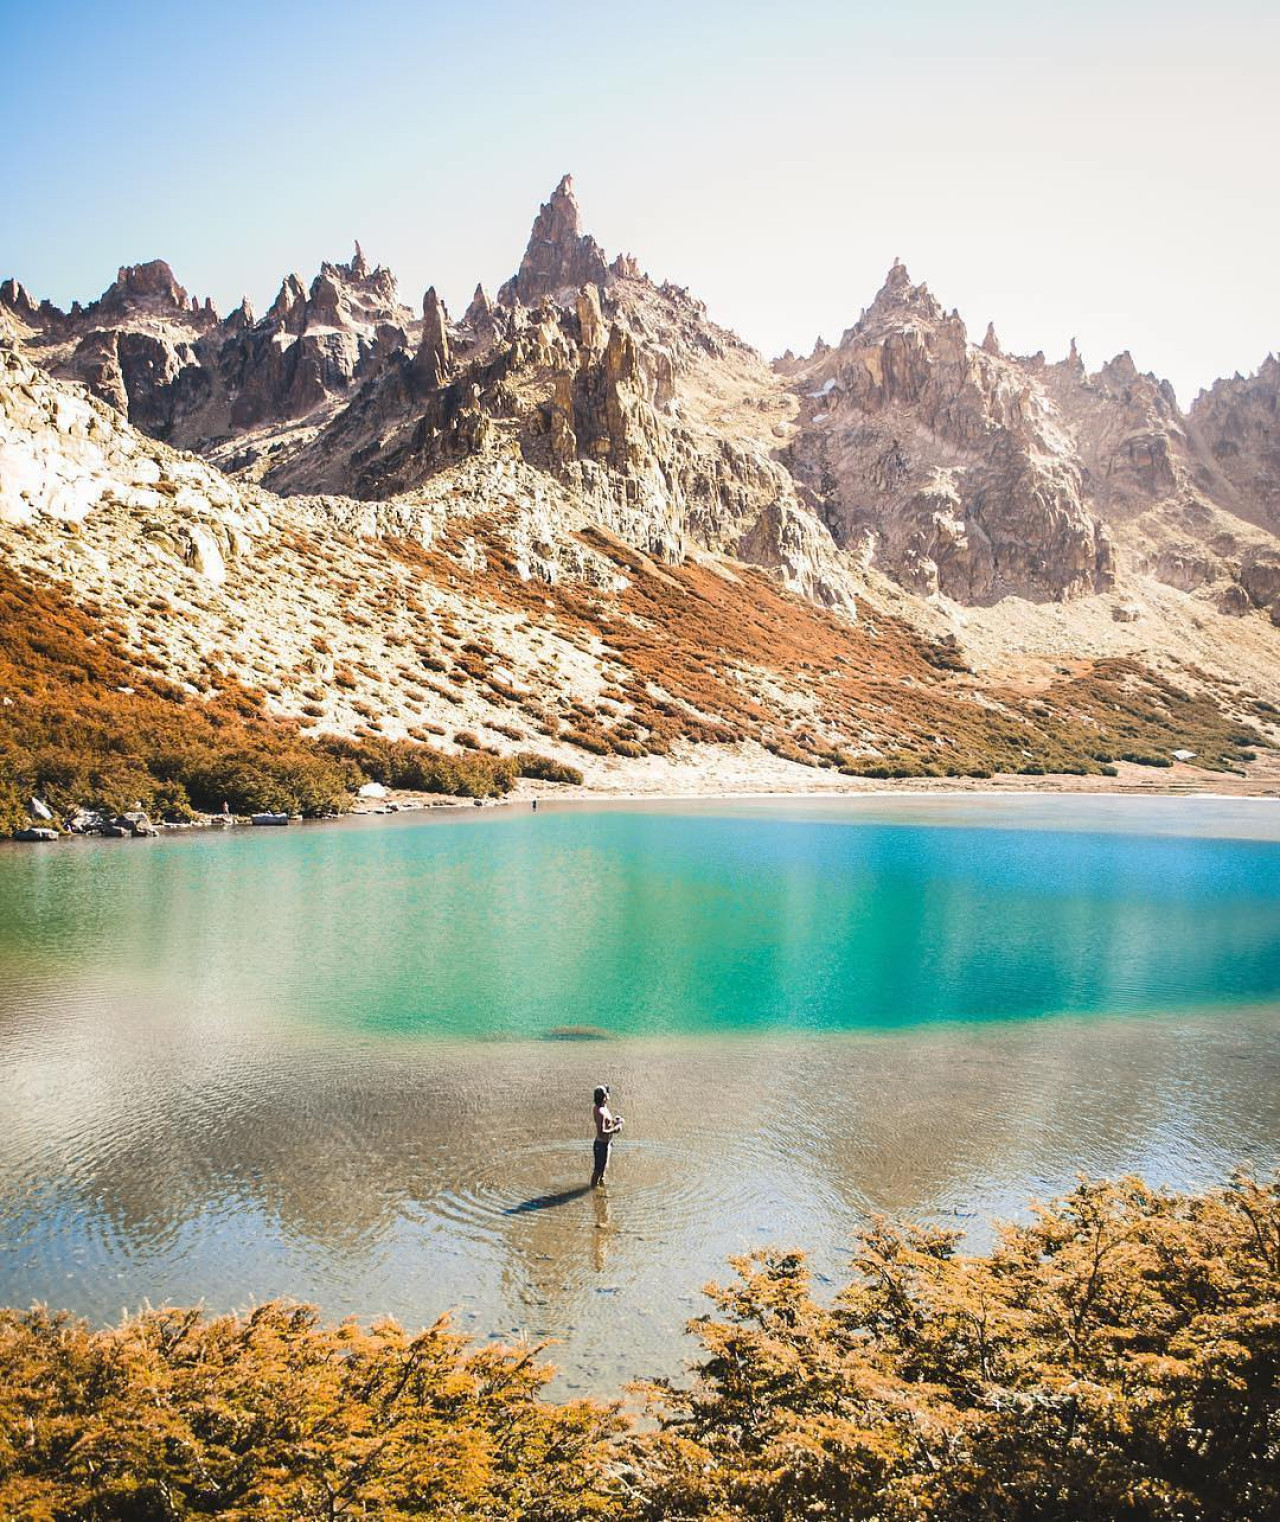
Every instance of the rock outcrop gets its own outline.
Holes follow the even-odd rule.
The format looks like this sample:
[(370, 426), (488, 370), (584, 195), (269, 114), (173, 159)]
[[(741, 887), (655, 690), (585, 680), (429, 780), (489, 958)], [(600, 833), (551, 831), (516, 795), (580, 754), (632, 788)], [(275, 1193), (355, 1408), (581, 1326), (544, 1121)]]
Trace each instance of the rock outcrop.
[(1222, 379), (1197, 397), (1190, 410), (1191, 431), (1227, 485), (1238, 510), (1274, 533), (1280, 533), (1280, 358), (1271, 353), (1253, 376)]
[(696, 548), (728, 553), (769, 568), (790, 586), (852, 611), (860, 573), (801, 500), (787, 468), (774, 458), (787, 404), (775, 379), (753, 350), (709, 321), (703, 306), (677, 285), (654, 285), (627, 257), (608, 262), (598, 244), (581, 230), (579, 210), (567, 175), (538, 214), (520, 269), (491, 304), (479, 288), (460, 324), (452, 324), (434, 289), (428, 290), (417, 351), (399, 356), (326, 427), (262, 478), (272, 489), (287, 492), (345, 491), (373, 500), (407, 491), (463, 460), (518, 457), (573, 492), (599, 524), (658, 559), (677, 564)]
[(260, 427), (296, 421), (340, 398), (378, 369), (387, 354), (407, 344), (414, 319), (398, 301), (394, 277), (382, 267), (371, 269), (357, 243), (354, 259), (346, 265), (324, 263), (308, 290), (297, 275), (287, 276), (266, 316), (257, 321), (247, 301), (221, 321), (210, 300), (189, 296), (163, 260), (123, 268), (99, 301), (63, 312), (45, 302), (37, 306), (15, 280), (0, 288), (0, 309), (21, 324), (31, 350), (54, 375), (79, 381), (153, 437), (207, 451)]
[(416, 378), (424, 389), (431, 390), (442, 386), (451, 369), (447, 313), (433, 286), (424, 294), (422, 332), (414, 367)]
[(945, 311), (924, 285), (914, 285), (902, 263), (895, 263), (873, 304), (832, 350), (821, 345), (807, 361), (786, 367), (801, 405), (800, 429), (788, 452), (791, 465), (808, 498), (842, 547), (865, 548), (875, 562), (913, 591), (926, 595), (941, 592), (962, 602), (990, 602), (1010, 593), (1035, 599), (1059, 599), (1108, 589), (1114, 582), (1114, 555), (1108, 531), (1088, 510), (1082, 498), (1082, 467), (1053, 410), (1015, 363), (1002, 357), (992, 329), (980, 347), (971, 343), (959, 314)]
[[(175, 453), (125, 425), (117, 412), (99, 399), (49, 381), (42, 371), (12, 348), (0, 346), (0, 523), (20, 528), (53, 523), (73, 532), (93, 513), (126, 512), (136, 521), (151, 553), (187, 568), (210, 586), (224, 582), (228, 564), (246, 553), (253, 538), (266, 530), (266, 519), (259, 506), (204, 460)], [(76, 545), (72, 539), (65, 571), (74, 575)]]

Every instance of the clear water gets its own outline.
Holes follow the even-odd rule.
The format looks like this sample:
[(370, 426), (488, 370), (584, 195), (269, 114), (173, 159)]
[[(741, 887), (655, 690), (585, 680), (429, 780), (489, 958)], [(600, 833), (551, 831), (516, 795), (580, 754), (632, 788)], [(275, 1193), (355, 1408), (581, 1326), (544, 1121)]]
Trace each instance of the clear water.
[[(1139, 1170), (1170, 1183), (1206, 1183), (1240, 1161), (1280, 1162), (1280, 823), (1273, 805), (1157, 801), (861, 802), (842, 804), (460, 812), (317, 827), (3, 850), (0, 865), (0, 1302), (52, 1301), (104, 1320), (147, 1299), (239, 1305), (280, 1293), (316, 1300), (328, 1314), (391, 1312), (416, 1325), (450, 1307), (477, 1336), (556, 1335), (565, 1388), (609, 1389), (626, 1377), (678, 1366), (681, 1324), (728, 1253), (771, 1240), (807, 1245), (830, 1276), (859, 1220), (873, 1209), (954, 1220), (982, 1239), (988, 1217), (1070, 1183), (1075, 1171)], [(588, 1195), (590, 1087), (605, 1080), (628, 1120), (605, 1194)]]

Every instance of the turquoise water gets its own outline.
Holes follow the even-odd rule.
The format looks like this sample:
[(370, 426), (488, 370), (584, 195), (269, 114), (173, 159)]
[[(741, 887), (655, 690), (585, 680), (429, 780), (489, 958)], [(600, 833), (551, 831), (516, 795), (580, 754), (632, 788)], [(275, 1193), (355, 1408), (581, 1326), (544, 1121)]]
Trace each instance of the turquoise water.
[[(1078, 1170), (1201, 1186), (1246, 1161), (1263, 1170), (1280, 1163), (1280, 844), (1277, 806), (1183, 801), (936, 800), (810, 804), (461, 811), (301, 828), (0, 849), (0, 1304), (48, 1300), (104, 1321), (144, 1301), (239, 1306), (280, 1294), (316, 1301), (327, 1315), (390, 1313), (419, 1326), (449, 1308), (476, 1337), (557, 1337), (562, 1390), (612, 1391), (635, 1374), (674, 1372), (687, 1352), (680, 1329), (729, 1255), (768, 1242), (805, 1246), (826, 1278), (837, 1277), (856, 1228), (876, 1211), (960, 1224), (981, 1245), (991, 1219), (1072, 1184)], [(628, 1122), (604, 1191), (588, 1192), (591, 1087), (606, 1080)]]
[(725, 817), (637, 812), (543, 812), (191, 838), (148, 845), (108, 843), (0, 858), (0, 972), (78, 977), (85, 970), (220, 1007), (218, 1013), (385, 1033), (488, 1039), (536, 1036), (577, 1024), (619, 1035), (904, 1027), (924, 1022), (1150, 1010), (1257, 1001), (1280, 995), (1280, 847), (1272, 842), (1070, 831), (843, 823), (770, 812)]

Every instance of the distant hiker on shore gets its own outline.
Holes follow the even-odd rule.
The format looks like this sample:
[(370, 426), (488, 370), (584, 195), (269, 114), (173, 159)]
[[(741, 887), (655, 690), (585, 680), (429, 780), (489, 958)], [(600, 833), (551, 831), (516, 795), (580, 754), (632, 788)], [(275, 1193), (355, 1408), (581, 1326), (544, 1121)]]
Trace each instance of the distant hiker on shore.
[(609, 1088), (606, 1084), (595, 1087), (593, 1098), (594, 1102), (593, 1115), (596, 1133), (594, 1141), (594, 1169), (591, 1181), (592, 1188), (602, 1185), (609, 1161), (612, 1136), (621, 1131), (624, 1123), (621, 1116), (614, 1116), (609, 1106)]

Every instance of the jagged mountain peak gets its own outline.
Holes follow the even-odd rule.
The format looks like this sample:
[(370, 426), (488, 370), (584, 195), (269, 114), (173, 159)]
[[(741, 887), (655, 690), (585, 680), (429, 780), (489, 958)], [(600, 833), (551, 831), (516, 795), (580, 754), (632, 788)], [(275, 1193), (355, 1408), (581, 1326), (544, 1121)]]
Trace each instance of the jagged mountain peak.
[(25, 323), (35, 317), (38, 311), (37, 305), (24, 286), (13, 276), (0, 283), (0, 308), (6, 308)]
[(392, 272), (380, 264), (371, 265), (360, 243), (356, 239), (352, 259), (346, 263), (321, 262), (319, 278), (325, 278), (363, 293), (391, 301), (396, 298), (397, 282)]
[(190, 309), (192, 301), (187, 292), (177, 281), (169, 264), (160, 258), (135, 265), (119, 267), (116, 279), (103, 294), (98, 304), (103, 310), (130, 308), (143, 305), (185, 311)]
[(1100, 376), (1109, 381), (1118, 384), (1130, 383), (1138, 378), (1139, 372), (1130, 351), (1126, 349), (1120, 352), (1104, 363), (1099, 372)]
[(232, 332), (242, 332), (253, 327), (257, 321), (256, 312), (250, 299), (247, 294), (242, 297), (240, 304), (227, 315), (223, 322), (223, 327)]
[[(834, 349), (820, 339), (807, 359), (784, 354), (771, 371), (682, 287), (652, 282), (629, 255), (612, 261), (585, 228), (571, 175), (564, 175), (537, 212), (518, 271), (492, 301), (481, 285), (456, 323), (431, 287), (419, 314), (400, 303), (391, 271), (371, 263), (358, 239), (347, 262), (324, 262), (310, 285), (291, 273), (262, 318), (245, 302), (224, 320), (194, 304), (162, 259), (124, 267), (102, 300), (64, 315), (11, 280), (0, 286), (0, 322), (58, 378), (79, 380), (149, 433), (291, 492), (329, 491), (369, 498), (416, 489), (437, 473), (519, 457), (654, 555), (678, 560), (687, 544), (732, 550), (841, 603), (843, 553), (886, 570), (910, 589), (984, 603), (1012, 593), (1043, 600), (1107, 591), (1116, 573), (1111, 527), (1146, 555), (1211, 501), (1255, 527), (1278, 520), (1280, 363), (1270, 354), (1256, 376), (1221, 383), (1197, 402), (1195, 425), (1178, 411), (1172, 390), (1122, 352), (1088, 375), (1076, 345), (1055, 364), (1006, 352), (990, 323), (981, 344), (896, 257), (872, 303)], [(1209, 576), (1240, 553), (1235, 523), (1218, 525)]]
[(463, 321), (473, 327), (477, 326), (487, 320), (492, 315), (492, 303), (482, 283), (477, 283), (471, 302), (465, 311)]
[(211, 298), (207, 296), (203, 301), (188, 292), (177, 280), (169, 264), (160, 258), (138, 264), (119, 267), (116, 279), (96, 302), (87, 309), (87, 314), (99, 320), (142, 315), (161, 318), (197, 318), (199, 324), (212, 324), (219, 320)]
[(572, 176), (565, 173), (547, 202), (543, 203), (536, 218), (517, 274), (501, 288), (498, 299), (501, 304), (512, 306), (518, 303), (528, 306), (567, 290), (575, 290), (588, 283), (604, 285), (609, 273), (609, 265), (603, 250), (593, 237), (582, 232), (580, 207), (573, 190)]
[(905, 318), (930, 322), (942, 322), (945, 318), (944, 310), (923, 282), (918, 284), (913, 283), (906, 266), (900, 259), (895, 258), (882, 286), (857, 327), (865, 329), (885, 321), (900, 322)]
[[(1198, 395), (1190, 410), (1189, 423), (1196, 437), (1202, 441), (1246, 514), (1274, 533), (1280, 533), (1280, 358), (1270, 352), (1254, 374), (1221, 379)], [(1280, 569), (1275, 574), (1275, 589), (1280, 595)], [(1276, 616), (1280, 622), (1280, 596), (1276, 596)]]
[(289, 331), (301, 332), (305, 326), (305, 312), (307, 300), (307, 293), (300, 276), (295, 272), (285, 276), (275, 300), (266, 315), (266, 321)]

